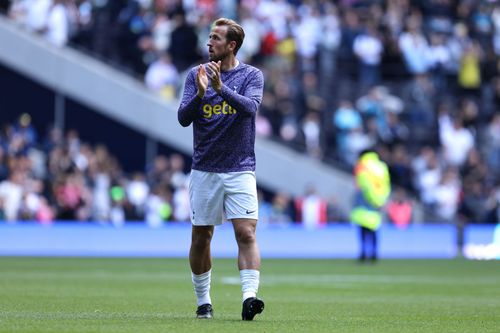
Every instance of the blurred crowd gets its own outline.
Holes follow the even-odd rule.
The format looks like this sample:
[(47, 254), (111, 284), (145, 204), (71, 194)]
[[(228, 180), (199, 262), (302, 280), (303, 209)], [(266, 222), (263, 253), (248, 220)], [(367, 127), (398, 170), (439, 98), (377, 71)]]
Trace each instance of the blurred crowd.
[[(168, 100), (176, 101), (187, 69), (206, 58), (206, 43), (211, 21), (221, 16), (237, 19), (246, 30), (246, 39), (237, 56), (243, 61), (257, 65), (265, 72), (266, 82), (263, 103), (257, 119), (257, 135), (280, 141), (313, 157), (350, 171), (360, 151), (374, 145), (389, 166), (399, 202), (417, 198), (429, 213), (426, 219), (440, 221), (499, 222), (500, 193), (500, 2), (492, 0), (260, 0), (14, 0), (3, 6), (10, 18), (25, 28), (43, 35), (53, 44), (76, 47), (144, 80), (146, 85)], [(294, 207), (300, 206), (295, 199), (289, 199)]]
[(8, 221), (33, 220), (48, 224), (54, 220), (93, 221), (112, 222), (119, 225), (125, 221), (146, 221), (155, 227), (166, 221), (185, 221), (189, 219), (189, 201), (184, 170), (184, 157), (176, 154), (170, 156), (158, 156), (153, 163), (143, 171), (129, 174), (122, 171), (120, 164), (108, 150), (106, 146), (100, 144), (93, 146), (82, 141), (77, 131), (71, 130), (64, 134), (56, 128), (52, 128), (45, 138), (38, 138), (37, 131), (32, 127), (30, 114), (21, 114), (17, 124), (4, 124), (0, 136), (0, 218)]
[[(178, 154), (156, 156), (152, 163), (140, 171), (126, 172), (105, 145), (100, 144), (92, 145), (81, 140), (79, 133), (75, 130), (70, 130), (65, 133), (56, 128), (51, 128), (44, 137), (40, 137), (32, 124), (31, 116), (24, 112), (14, 124), (2, 124), (0, 134), (0, 221), (14, 222), (21, 221), (37, 221), (41, 223), (50, 223), (56, 220), (69, 221), (92, 221), (121, 225), (126, 221), (145, 222), (154, 227), (159, 226), (167, 222), (184, 222), (189, 221), (190, 212), (188, 186), (188, 176), (185, 165), (185, 158)], [(294, 198), (284, 193), (266, 193), (259, 189), (260, 225), (286, 225), (297, 222), (313, 228), (332, 222), (347, 222), (346, 216), (337, 207), (334, 199), (327, 201), (320, 197), (313, 188), (309, 188), (303, 198)]]

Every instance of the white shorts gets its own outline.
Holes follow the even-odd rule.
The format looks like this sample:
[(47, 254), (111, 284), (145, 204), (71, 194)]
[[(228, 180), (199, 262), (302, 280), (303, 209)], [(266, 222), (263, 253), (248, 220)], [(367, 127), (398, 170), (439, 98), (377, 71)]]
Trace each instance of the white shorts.
[(191, 221), (193, 225), (201, 226), (210, 225), (220, 225), (226, 220), (230, 220), (239, 218), (258, 219), (258, 203), (255, 173), (251, 171), (220, 173), (205, 172), (196, 170), (192, 170), (190, 176), (189, 189), (191, 209)]

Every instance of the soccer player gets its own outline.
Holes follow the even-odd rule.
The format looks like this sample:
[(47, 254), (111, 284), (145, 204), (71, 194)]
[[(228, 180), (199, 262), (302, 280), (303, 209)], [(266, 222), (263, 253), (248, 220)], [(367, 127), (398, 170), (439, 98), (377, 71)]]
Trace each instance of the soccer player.
[(213, 23), (207, 45), (210, 62), (191, 69), (187, 76), (183, 95), (178, 112), (179, 123), (185, 127), (193, 123), (194, 148), (192, 168), (189, 187), (191, 208), (192, 236), (189, 258), (192, 274), (192, 278), (198, 306), (196, 313), (198, 318), (212, 318), (213, 312), (210, 294), (211, 271), (212, 265), (210, 247), (215, 225), (222, 224), (224, 216), (232, 222), (238, 247), (238, 263), (243, 293), (242, 320), (251, 320), (264, 309), (264, 302), (256, 297), (260, 278), (260, 255), (256, 239), (256, 228), (258, 216), (258, 208), (255, 169), (255, 117), (262, 98), (264, 81), (262, 72), (256, 68), (238, 61), (236, 55), (244, 40), (244, 32), (241, 26), (232, 20), (221, 17)]

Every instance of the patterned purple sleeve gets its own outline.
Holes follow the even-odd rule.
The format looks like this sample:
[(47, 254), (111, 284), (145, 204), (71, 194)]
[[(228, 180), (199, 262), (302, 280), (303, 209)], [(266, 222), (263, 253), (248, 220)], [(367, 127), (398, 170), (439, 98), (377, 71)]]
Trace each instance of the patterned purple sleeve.
[(196, 77), (196, 67), (188, 73), (185, 84), (184, 91), (180, 106), (178, 112), (178, 120), (180, 124), (184, 127), (189, 126), (195, 119), (200, 107), (202, 99), (199, 98), (197, 94)]
[(253, 77), (246, 88), (244, 95), (241, 95), (230, 89), (230, 87), (223, 85), (221, 93), (222, 98), (230, 105), (235, 108), (244, 112), (253, 114), (257, 113), (260, 104), (262, 100), (262, 94), (264, 83), (263, 75), (261, 71), (255, 71)]

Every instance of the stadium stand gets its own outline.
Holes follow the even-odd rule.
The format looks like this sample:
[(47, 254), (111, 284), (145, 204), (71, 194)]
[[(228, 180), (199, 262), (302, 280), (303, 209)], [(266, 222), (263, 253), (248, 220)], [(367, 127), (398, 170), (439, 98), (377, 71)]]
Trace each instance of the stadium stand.
[[(101, 63), (70, 49), (53, 48), (45, 42), (17, 29), (0, 19), (0, 40), (0, 42), (13, 46), (1, 54), (0, 58), (13, 68), (50, 88), (54, 89), (57, 93), (43, 93), (44, 88), (37, 87), (32, 83), (28, 84), (11, 71), (5, 69), (0, 77), (5, 80), (3, 85), (8, 95), (17, 97), (9, 110), (28, 108), (39, 118), (46, 118), (57, 123), (60, 117), (62, 124), (69, 128), (80, 126), (86, 133), (86, 138), (93, 137), (95, 143), (101, 142), (112, 135), (115, 139), (111, 145), (114, 151), (122, 151), (122, 158), (127, 160), (126, 166), (129, 172), (133, 162), (139, 170), (144, 170), (144, 163), (137, 167), (137, 161), (144, 161), (144, 146), (149, 147), (148, 138), (153, 137), (158, 140), (171, 144), (181, 151), (185, 151), (192, 140), (189, 131), (182, 131), (177, 122), (174, 106), (156, 98), (135, 80)], [(257, 154), (261, 165), (264, 171), (259, 177), (261, 183), (275, 191), (279, 190), (295, 195), (301, 194), (306, 184), (315, 183), (319, 189), (326, 193), (331, 192), (337, 181), (347, 194), (352, 184), (339, 171), (321, 164), (296, 152), (264, 139), (259, 139)], [(82, 101), (99, 110), (107, 117), (91, 117), (92, 111), (77, 105), (69, 97)], [(124, 130), (115, 125), (109, 118), (117, 120), (143, 134), (142, 136)], [(24, 99), (25, 88), (30, 91), (30, 99)], [(147, 141), (137, 148), (137, 141)], [(347, 204), (348, 196), (339, 199)], [(7, 118), (12, 111), (1, 115)], [(43, 98), (38, 99), (38, 93), (39, 89)], [(38, 127), (45, 130), (46, 123)], [(295, 168), (289, 168), (292, 160)], [(40, 104), (47, 106), (39, 109)], [(51, 112), (52, 106), (56, 111)]]
[[(358, 151), (375, 144), (383, 158), (389, 165), (393, 181), (404, 197), (413, 197), (425, 207), (425, 221), (472, 223), (494, 223), (499, 221), (500, 182), (500, 5), (495, 1), (437, 0), (412, 1), (402, 0), (283, 1), (279, 0), (242, 1), (233, 7), (231, 2), (203, 1), (186, 2), (178, 1), (40, 1), (39, 7), (27, 6), (31, 1), (12, 1), (8, 14), (11, 20), (57, 45), (66, 44), (100, 59), (132, 76), (146, 80), (146, 85), (166, 101), (175, 102), (181, 89), (178, 85), (186, 68), (203, 57), (208, 22), (220, 15), (240, 19), (247, 32), (247, 39), (240, 55), (243, 60), (258, 65), (266, 75), (266, 92), (257, 126), (259, 136), (288, 146), (305, 155), (349, 172)], [(182, 41), (197, 39), (197, 44), (186, 48)], [(63, 12), (68, 20), (58, 19)]]

